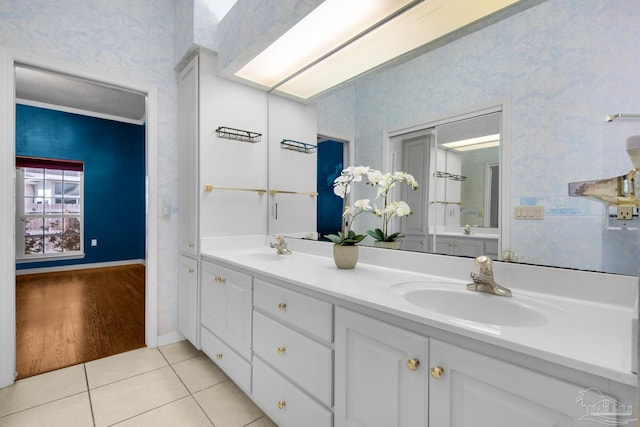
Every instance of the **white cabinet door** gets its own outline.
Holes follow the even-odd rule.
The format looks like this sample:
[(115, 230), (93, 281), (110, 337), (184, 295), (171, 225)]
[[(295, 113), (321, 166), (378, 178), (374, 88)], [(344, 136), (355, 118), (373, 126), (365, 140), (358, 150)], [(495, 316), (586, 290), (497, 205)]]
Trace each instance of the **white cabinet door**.
[(179, 118), (178, 122), (179, 142), (179, 236), (179, 248), (182, 253), (196, 256), (198, 252), (197, 242), (198, 236), (198, 109), (198, 58), (197, 56), (181, 71), (179, 79), (179, 104), (178, 108)]
[(407, 331), (341, 308), (336, 308), (335, 377), (335, 427), (425, 427), (427, 420), (428, 374), (427, 339)]
[(582, 403), (597, 403), (603, 399), (596, 390), (559, 380), (448, 344), (431, 339), (430, 344), (430, 369), (442, 367), (442, 375), (438, 379), (430, 374), (429, 426), (469, 427), (539, 427), (600, 426), (603, 424), (587, 419), (579, 419), (587, 415), (587, 408)]
[(199, 347), (197, 336), (198, 324), (198, 310), (197, 299), (198, 295), (197, 266), (197, 260), (180, 255), (179, 260), (178, 304), (178, 331), (195, 346)]
[(225, 296), (225, 310), (224, 327), (222, 337), (224, 341), (242, 355), (245, 359), (250, 360), (251, 356), (252, 306), (252, 295), (251, 278), (247, 276), (229, 270), (225, 270), (222, 275), (223, 285), (226, 289)]
[(221, 276), (220, 268), (216, 265), (208, 262), (202, 262), (201, 269), (201, 324), (222, 339), (225, 311), (225, 289), (220, 280)]
[(453, 255), (462, 256), (476, 257), (484, 254), (484, 241), (480, 239), (466, 238), (461, 238), (459, 239), (455, 239), (454, 244), (454, 251)]
[(251, 332), (252, 310), (252, 278), (247, 275), (204, 261), (201, 270), (201, 324), (217, 336), (226, 344), (247, 360), (251, 359)]

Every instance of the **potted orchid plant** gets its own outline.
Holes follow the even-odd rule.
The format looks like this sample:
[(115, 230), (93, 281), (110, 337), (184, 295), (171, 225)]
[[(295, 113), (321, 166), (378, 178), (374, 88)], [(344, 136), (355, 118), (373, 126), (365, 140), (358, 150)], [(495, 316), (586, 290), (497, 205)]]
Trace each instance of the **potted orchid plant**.
[(389, 233), (389, 222), (395, 216), (401, 217), (411, 214), (411, 210), (408, 204), (403, 201), (394, 201), (390, 200), (390, 190), (398, 183), (404, 182), (415, 191), (418, 187), (418, 183), (411, 174), (399, 171), (392, 173), (383, 173), (379, 171), (370, 171), (367, 177), (367, 184), (376, 186), (378, 187), (376, 199), (382, 199), (382, 207), (375, 206), (373, 213), (382, 219), (382, 226), (373, 230), (368, 230), (367, 233), (375, 240), (374, 245), (378, 246), (396, 248), (400, 239), (403, 237), (399, 232)]
[(337, 267), (347, 269), (354, 268), (357, 262), (359, 250), (357, 245), (367, 236), (358, 234), (352, 229), (353, 222), (357, 216), (372, 209), (369, 203), (369, 199), (364, 199), (358, 200), (352, 205), (347, 204), (347, 196), (351, 190), (352, 182), (360, 182), (370, 169), (362, 166), (358, 167), (351, 166), (342, 171), (340, 175), (334, 181), (334, 193), (343, 199), (342, 227), (337, 235), (333, 234), (327, 235), (327, 238), (334, 243), (333, 251), (334, 259)]

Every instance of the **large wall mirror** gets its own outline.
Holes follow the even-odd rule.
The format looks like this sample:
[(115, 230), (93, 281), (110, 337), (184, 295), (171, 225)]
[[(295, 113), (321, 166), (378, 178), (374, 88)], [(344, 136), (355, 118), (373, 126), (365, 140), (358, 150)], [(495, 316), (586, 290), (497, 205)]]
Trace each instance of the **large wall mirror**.
[[(499, 259), (506, 249), (517, 256), (517, 262), (634, 275), (638, 274), (638, 230), (608, 229), (605, 205), (599, 201), (567, 195), (569, 182), (608, 178), (628, 173), (634, 167), (624, 147), (628, 136), (640, 134), (640, 120), (605, 122), (606, 115), (622, 112), (637, 113), (637, 98), (630, 89), (638, 86), (638, 75), (632, 71), (640, 67), (640, 57), (634, 56), (636, 41), (627, 26), (619, 22), (621, 16), (637, 16), (628, 3), (617, 2), (614, 9), (595, 3), (548, 0), (438, 48), (426, 47), (420, 55), (403, 62), (377, 70), (333, 90), (314, 100), (317, 111), (317, 132), (326, 136), (334, 136), (351, 143), (355, 155), (347, 164), (364, 165), (383, 170), (405, 167), (389, 141), (419, 126), (500, 105), (500, 145), (492, 150), (499, 153), (498, 169), (491, 169), (496, 159), (485, 158), (480, 150), (451, 155), (451, 159), (459, 157), (461, 172), (435, 171), (466, 177), (466, 181), (446, 181), (452, 193), (459, 184), (461, 205), (449, 203), (434, 208), (458, 217), (460, 222), (436, 223), (437, 215), (428, 217), (422, 243), (408, 238), (403, 242), (406, 250), (432, 250), (437, 245), (441, 252), (468, 255), (464, 250), (449, 250), (445, 240), (429, 241), (429, 226), (440, 232), (454, 231), (464, 238), (461, 230), (468, 224), (476, 235), (497, 233), (499, 246), (492, 248)], [(491, 208), (487, 208), (487, 184), (496, 172), (499, 190), (495, 195), (500, 206), (497, 227), (493, 227)], [(516, 217), (516, 209), (539, 206), (544, 212), (540, 219)], [(448, 130), (443, 126), (430, 136), (429, 144), (436, 144), (436, 135), (443, 142)], [(472, 167), (484, 170), (482, 178), (467, 170), (466, 156), (477, 163)], [(441, 146), (431, 145), (435, 151), (432, 160), (452, 152)], [(437, 185), (431, 176), (422, 186)], [(355, 197), (366, 195), (366, 190), (356, 189)], [(450, 135), (451, 140), (463, 140), (464, 136)]]

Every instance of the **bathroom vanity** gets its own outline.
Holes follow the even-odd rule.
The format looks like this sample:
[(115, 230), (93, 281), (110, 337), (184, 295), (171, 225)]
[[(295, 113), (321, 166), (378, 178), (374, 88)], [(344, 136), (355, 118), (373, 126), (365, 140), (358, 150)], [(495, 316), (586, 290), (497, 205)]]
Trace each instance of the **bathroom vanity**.
[(199, 300), (192, 303), (200, 308), (201, 348), (280, 426), (291, 426), (501, 426), (602, 425), (603, 421), (621, 424), (637, 418), (637, 378), (632, 369), (631, 325), (638, 278), (500, 263), (494, 264), (496, 282), (513, 290), (512, 298), (466, 291), (469, 275), (475, 269), (473, 260), (361, 247), (360, 261), (354, 270), (338, 270), (330, 257), (331, 244), (290, 239), (291, 255), (279, 255), (267, 245), (274, 238), (258, 236), (243, 238), (220, 238), (203, 240)]

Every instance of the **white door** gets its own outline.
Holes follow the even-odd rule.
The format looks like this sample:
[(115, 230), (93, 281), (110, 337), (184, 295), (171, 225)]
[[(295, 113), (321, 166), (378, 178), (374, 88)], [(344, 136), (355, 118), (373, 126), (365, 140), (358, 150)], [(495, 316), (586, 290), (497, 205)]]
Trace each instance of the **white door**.
[(427, 355), (428, 342), (426, 338), (347, 310), (336, 308), (335, 322), (335, 395), (334, 416), (336, 427), (425, 427), (427, 420), (427, 399), (428, 393), (427, 370), (428, 364)]

